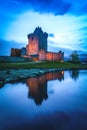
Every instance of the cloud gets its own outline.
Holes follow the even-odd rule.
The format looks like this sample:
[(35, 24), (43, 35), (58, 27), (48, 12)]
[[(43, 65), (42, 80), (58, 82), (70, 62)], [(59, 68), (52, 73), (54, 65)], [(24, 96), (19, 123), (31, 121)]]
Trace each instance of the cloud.
[(80, 28), (79, 31), (87, 31), (87, 26)]
[(5, 8), (6, 11), (10, 11), (10, 10), (14, 13), (20, 13), (20, 11), (31, 10), (36, 11), (40, 13), (52, 13), (56, 15), (64, 15), (69, 10), (71, 6), (70, 2), (66, 2), (62, 0), (41, 0), (43, 1), (39, 0), (18, 0), (20, 1), (16, 0), (12, 0), (14, 1), (8, 0), (9, 1), (3, 0), (1, 3), (1, 7), (3, 10), (3, 12)]
[(68, 0), (10, 0), (6, 1), (8, 0), (4, 0), (0, 2), (0, 10), (2, 10), (2, 12), (9, 13), (9, 15), (14, 14), (19, 14), (26, 11), (34, 11), (40, 13), (50, 13), (56, 15), (63, 15), (67, 13), (70, 13), (74, 15), (82, 15), (87, 14), (87, 2), (82, 0), (72, 0), (74, 1)]
[(72, 0), (68, 0), (66, 1), (70, 2), (72, 6), (71, 7), (69, 11), (69, 13), (70, 13), (74, 15), (81, 16), (82, 15), (86, 15), (87, 13), (87, 1), (80, 0), (76, 0), (70, 1)]
[(29, 1), (27, 0), (26, 1), (20, 0), (21, 2), (25, 2), (30, 5), (31, 5), (34, 10), (39, 12), (42, 13), (54, 13), (56, 15), (63, 15), (70, 9), (71, 5), (69, 2), (65, 2), (62, 0), (42, 0), (44, 1), (38, 0), (32, 0), (34, 1), (30, 0)]

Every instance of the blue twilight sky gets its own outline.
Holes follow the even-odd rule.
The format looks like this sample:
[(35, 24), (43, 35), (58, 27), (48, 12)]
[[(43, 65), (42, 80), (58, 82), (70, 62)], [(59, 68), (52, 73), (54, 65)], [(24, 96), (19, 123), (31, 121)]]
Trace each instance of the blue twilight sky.
[(42, 30), (47, 32), (49, 33), (48, 42), (48, 46), (53, 47), (61, 47), (70, 49), (75, 50), (79, 50), (86, 51), (87, 49), (87, 1), (85, 0), (0, 0), (0, 38), (1, 40), (12, 41), (18, 42), (18, 44), (23, 43), (27, 44), (27, 34), (33, 32), (36, 27), (38, 26), (42, 27)]

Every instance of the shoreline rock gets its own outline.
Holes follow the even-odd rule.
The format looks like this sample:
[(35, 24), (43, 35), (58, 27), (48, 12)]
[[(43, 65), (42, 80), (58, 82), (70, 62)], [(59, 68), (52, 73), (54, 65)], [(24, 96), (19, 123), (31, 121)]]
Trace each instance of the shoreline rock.
[(9, 70), (0, 70), (0, 84), (12, 83), (13, 82), (24, 80), (28, 79), (27, 78), (39, 76), (49, 72), (58, 71), (62, 71), (59, 69), (11, 69)]

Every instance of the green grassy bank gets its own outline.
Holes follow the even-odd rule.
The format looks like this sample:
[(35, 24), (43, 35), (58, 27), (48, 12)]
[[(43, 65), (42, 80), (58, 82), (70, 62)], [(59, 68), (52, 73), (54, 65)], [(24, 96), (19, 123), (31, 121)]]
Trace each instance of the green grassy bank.
[(23, 69), (38, 68), (45, 68), (43, 69), (48, 68), (55, 68), (70, 69), (87, 69), (87, 64), (76, 64), (68, 62), (64, 62), (52, 61), (44, 61), (42, 62), (27, 62), (13, 63), (0, 63), (0, 70), (5, 69)]

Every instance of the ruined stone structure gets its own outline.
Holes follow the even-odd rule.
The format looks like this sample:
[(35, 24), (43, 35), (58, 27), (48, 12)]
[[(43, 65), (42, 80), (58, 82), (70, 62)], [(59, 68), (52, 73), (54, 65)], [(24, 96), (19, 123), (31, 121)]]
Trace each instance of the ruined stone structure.
[(11, 54), (9, 55), (14, 56), (21, 56), (21, 49), (13, 48), (11, 50)]

